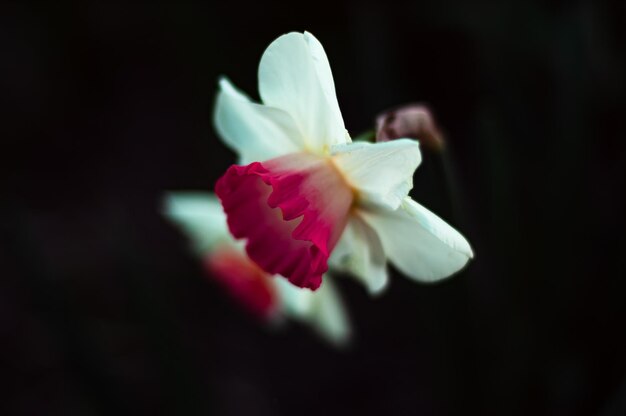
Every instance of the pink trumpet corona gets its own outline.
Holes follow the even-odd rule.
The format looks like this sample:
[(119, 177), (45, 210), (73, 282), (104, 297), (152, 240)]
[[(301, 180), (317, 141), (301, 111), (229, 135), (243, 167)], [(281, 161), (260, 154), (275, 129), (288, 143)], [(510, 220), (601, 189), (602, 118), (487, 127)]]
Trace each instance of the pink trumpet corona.
[(228, 219), (228, 225), (234, 237), (247, 239), (246, 251), (251, 258), (268, 273), (286, 276), (296, 286), (317, 289), (321, 283), (321, 277), (328, 269), (328, 259), (346, 224), (353, 197), (351, 190), (329, 160), (305, 153), (299, 153), (273, 159), (263, 163), (255, 162), (246, 166), (231, 166), (216, 186), (216, 193), (221, 200)]

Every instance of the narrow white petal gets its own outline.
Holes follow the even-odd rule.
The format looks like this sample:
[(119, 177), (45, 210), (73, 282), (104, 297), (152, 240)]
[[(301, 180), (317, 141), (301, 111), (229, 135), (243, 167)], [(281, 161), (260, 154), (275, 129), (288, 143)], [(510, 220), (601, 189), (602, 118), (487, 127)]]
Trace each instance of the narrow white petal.
[(367, 288), (371, 294), (379, 294), (385, 289), (388, 282), (388, 276), (386, 264), (386, 257), (378, 234), (365, 222), (361, 218), (359, 214), (353, 214), (350, 219), (330, 259), (330, 266), (335, 269), (348, 272), (362, 282)]
[(220, 203), (216, 196), (210, 193), (190, 192), (177, 192), (168, 194), (164, 201), (164, 215), (175, 223), (187, 234), (191, 241), (192, 247), (197, 254), (202, 255), (213, 249), (218, 244), (224, 243), (235, 244), (227, 229), (226, 218)]
[(378, 143), (355, 142), (333, 148), (333, 159), (336, 165), (342, 172), (350, 184), (358, 191), (361, 202), (366, 204), (383, 205), (393, 210), (398, 208), (413, 186), (412, 180), (414, 171), (421, 162), (421, 155), (418, 142), (406, 138), (393, 141)]
[(271, 43), (262, 56), (258, 71), (260, 95), (264, 104), (286, 111), (292, 116), (300, 130), (307, 150), (315, 152), (324, 152), (332, 145), (346, 143), (345, 127), (338, 105), (330, 66), (322, 45), (310, 34), (291, 32), (280, 37)]
[(466, 239), (457, 231), (429, 210), (407, 197), (396, 211), (385, 210), (381, 209), (364, 213), (364, 219), (378, 232), (387, 256), (396, 267), (409, 277), (417, 281), (426, 282), (435, 281), (449, 276), (460, 270), (474, 254)]
[(239, 155), (239, 163), (246, 164), (255, 161), (262, 161), (297, 151), (302, 147), (302, 141), (299, 131), (291, 117), (285, 111), (252, 102), (248, 97), (239, 91), (227, 80), (227, 79), (223, 78), (219, 82), (220, 89), (218, 93), (214, 115), (214, 123), (219, 134), (225, 143)]
[(276, 285), (283, 303), (284, 313), (289, 317), (309, 325), (323, 337), (332, 343), (339, 346), (345, 345), (349, 340), (351, 334), (349, 319), (337, 289), (329, 276), (325, 274), (322, 284), (318, 290), (312, 291), (294, 286), (285, 279), (275, 278)]

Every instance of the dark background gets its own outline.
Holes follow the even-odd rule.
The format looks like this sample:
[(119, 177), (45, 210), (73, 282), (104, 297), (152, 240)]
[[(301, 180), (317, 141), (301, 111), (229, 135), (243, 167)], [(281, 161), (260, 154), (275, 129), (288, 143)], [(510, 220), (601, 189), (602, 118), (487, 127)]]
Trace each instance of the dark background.
[[(585, 1), (548, 3), (520, 0), (505, 2), (325, 3), (306, 2), (281, 6), (224, 2), (217, 7), (198, 3), (144, 6), (78, 2), (73, 6), (3, 4), (0, 15), (0, 81), (2, 100), (0, 229), (0, 414), (5, 415), (320, 415), (325, 414), (398, 415), (623, 415), (626, 408), (626, 250), (625, 239), (626, 85), (626, 3)], [(477, 256), (459, 276), (434, 286), (417, 285), (396, 273), (386, 294), (374, 300), (352, 279), (339, 282), (352, 316), (356, 336), (351, 349), (336, 351), (299, 324), (279, 332), (267, 330), (230, 301), (204, 274), (181, 233), (159, 215), (160, 200), (165, 190), (208, 190), (234, 158), (218, 141), (210, 121), (218, 76), (225, 73), (244, 90), (256, 96), (256, 68), (264, 48), (277, 36), (290, 30), (309, 30), (321, 40), (329, 56), (346, 125), (354, 135), (371, 127), (378, 111), (414, 100), (429, 103), (446, 134), (450, 152), (444, 157), (424, 150), (424, 162), (415, 175), (414, 197), (460, 229), (473, 245)]]

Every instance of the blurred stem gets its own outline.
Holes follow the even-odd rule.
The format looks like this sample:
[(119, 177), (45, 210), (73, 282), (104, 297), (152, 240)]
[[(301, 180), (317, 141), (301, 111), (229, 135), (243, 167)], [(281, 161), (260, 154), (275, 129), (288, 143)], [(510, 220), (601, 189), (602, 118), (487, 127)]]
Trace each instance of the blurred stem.
[(442, 168), (443, 174), (448, 200), (451, 208), (451, 212), (454, 222), (458, 225), (464, 224), (464, 205), (457, 179), (454, 163), (451, 155), (449, 146), (445, 146), (439, 153), (439, 157)]
[(374, 142), (376, 137), (376, 133), (374, 129), (370, 129), (363, 132), (362, 132), (353, 138), (353, 141), (357, 141)]

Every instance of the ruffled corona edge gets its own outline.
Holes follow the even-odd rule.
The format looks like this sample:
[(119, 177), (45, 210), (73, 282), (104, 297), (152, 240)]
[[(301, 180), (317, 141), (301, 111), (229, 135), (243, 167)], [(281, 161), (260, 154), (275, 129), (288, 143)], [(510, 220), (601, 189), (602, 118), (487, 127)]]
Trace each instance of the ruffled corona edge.
[(328, 268), (328, 258), (346, 224), (353, 196), (340, 175), (328, 162), (302, 154), (282, 157), (261, 163), (255, 162), (245, 166), (232, 165), (218, 181), (215, 190), (222, 203), (230, 230), (234, 237), (247, 240), (246, 250), (250, 258), (268, 273), (285, 276), (294, 285), (315, 290), (321, 285), (322, 275)]

